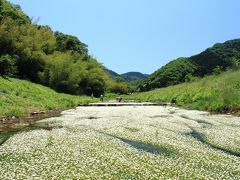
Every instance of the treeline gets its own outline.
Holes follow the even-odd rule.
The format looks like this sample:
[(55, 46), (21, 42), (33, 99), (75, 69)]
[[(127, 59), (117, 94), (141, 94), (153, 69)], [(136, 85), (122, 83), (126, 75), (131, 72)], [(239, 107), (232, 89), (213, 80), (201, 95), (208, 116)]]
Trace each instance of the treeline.
[(140, 91), (148, 91), (157, 88), (165, 87), (185, 82), (191, 81), (197, 78), (201, 78), (207, 75), (218, 74), (229, 69), (238, 69), (240, 66), (240, 39), (233, 40), (227, 41), (224, 43), (219, 43), (199, 54), (188, 58), (179, 58), (172, 61), (158, 70), (142, 81), (138, 83), (137, 88)]
[(58, 32), (53, 32), (50, 27), (37, 25), (32, 23), (30, 18), (22, 12), (20, 6), (11, 4), (5, 0), (0, 0), (0, 76), (10, 76), (28, 80), (48, 86), (58, 91), (73, 94), (85, 94), (98, 96), (106, 91), (121, 93), (127, 93), (127, 85), (123, 83), (118, 83), (110, 79), (104, 70), (106, 68), (89, 55), (87, 45), (81, 42), (77, 37)]

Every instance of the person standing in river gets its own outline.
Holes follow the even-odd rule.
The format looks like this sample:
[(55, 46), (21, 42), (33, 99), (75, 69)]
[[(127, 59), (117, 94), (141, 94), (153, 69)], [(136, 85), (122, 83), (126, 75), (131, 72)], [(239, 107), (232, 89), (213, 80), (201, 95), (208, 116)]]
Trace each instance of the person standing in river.
[(100, 101), (103, 102), (103, 95), (101, 93), (100, 97)]

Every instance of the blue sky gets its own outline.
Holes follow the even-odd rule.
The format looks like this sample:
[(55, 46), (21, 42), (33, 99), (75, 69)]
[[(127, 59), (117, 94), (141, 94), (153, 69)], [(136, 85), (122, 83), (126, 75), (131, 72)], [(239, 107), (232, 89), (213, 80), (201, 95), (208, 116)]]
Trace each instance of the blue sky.
[(222, 42), (236, 38), (240, 38), (240, 25), (239, 21), (240, 13), (239, 9), (240, 5), (240, 0), (140, 0), (69, 0), (65, 1), (53, 0), (34, 0), (30, 1), (24, 0), (11, 0), (12, 3), (21, 5), (24, 12), (34, 19), (38, 20), (38, 24), (48, 25), (55, 31), (57, 30), (69, 34), (77, 36), (83, 42), (88, 44), (90, 55), (96, 58), (108, 68), (117, 72), (122, 73), (130, 71), (139, 71), (145, 73), (151, 73), (175, 58), (180, 57), (187, 57), (198, 53), (218, 42)]

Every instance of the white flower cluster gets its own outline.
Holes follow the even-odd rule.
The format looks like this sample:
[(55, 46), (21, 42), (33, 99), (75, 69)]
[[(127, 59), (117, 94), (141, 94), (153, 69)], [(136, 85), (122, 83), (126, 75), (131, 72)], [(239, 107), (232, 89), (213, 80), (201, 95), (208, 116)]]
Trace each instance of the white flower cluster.
[(47, 130), (41, 129), (20, 133), (13, 136), (0, 146), (0, 175), (1, 179), (239, 179), (240, 175), (240, 118), (230, 116), (216, 115), (210, 115), (205, 112), (184, 110), (171, 107), (151, 107), (80, 107), (74, 110), (70, 110), (63, 112), (61, 117), (51, 118), (43, 120), (38, 122), (39, 125), (47, 123), (52, 129)]

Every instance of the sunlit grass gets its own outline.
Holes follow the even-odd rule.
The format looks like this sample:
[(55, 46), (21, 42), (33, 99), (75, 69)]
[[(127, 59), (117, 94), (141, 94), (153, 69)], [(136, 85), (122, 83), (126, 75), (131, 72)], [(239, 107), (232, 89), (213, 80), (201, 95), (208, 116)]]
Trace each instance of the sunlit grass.
[(81, 103), (85, 103), (92, 102), (96, 101), (96, 99), (91, 99), (90, 97), (82, 96), (75, 96), (64, 94), (58, 93), (51, 89), (40, 85), (28, 82), (28, 81), (10, 78), (5, 79), (5, 78), (0, 77), (0, 116), (14, 116), (19, 117), (25, 115), (34, 111), (49, 110), (64, 109), (73, 107)]
[(232, 112), (240, 110), (240, 70), (232, 72), (226, 72), (220, 75), (210, 76), (189, 83), (185, 83), (165, 88), (162, 88), (147, 92), (139, 93), (135, 93), (132, 95), (124, 97), (127, 99), (136, 100), (140, 101), (163, 102), (171, 102), (172, 100), (176, 100), (177, 105), (182, 106), (187, 108), (203, 110), (218, 112)]

